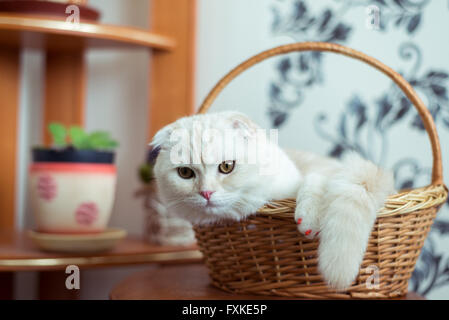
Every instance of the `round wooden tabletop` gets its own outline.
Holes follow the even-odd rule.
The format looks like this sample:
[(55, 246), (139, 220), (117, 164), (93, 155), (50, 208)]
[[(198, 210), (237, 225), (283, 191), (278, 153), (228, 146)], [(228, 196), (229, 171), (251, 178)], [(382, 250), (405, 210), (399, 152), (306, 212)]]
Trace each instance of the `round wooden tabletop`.
[[(135, 273), (122, 281), (111, 291), (110, 296), (111, 300), (235, 300), (239, 299), (246, 300), (272, 300), (287, 299), (282, 297), (249, 295), (237, 295), (226, 292), (210, 286), (207, 268), (201, 264), (187, 264), (185, 265), (172, 265), (158, 266), (142, 272)], [(403, 300), (420, 300), (423, 298), (410, 292)]]

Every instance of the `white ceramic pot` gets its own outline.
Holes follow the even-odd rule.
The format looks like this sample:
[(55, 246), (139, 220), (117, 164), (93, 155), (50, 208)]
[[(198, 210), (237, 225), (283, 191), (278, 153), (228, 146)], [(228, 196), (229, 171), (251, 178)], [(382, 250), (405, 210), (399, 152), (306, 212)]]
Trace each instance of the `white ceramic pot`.
[(35, 162), (30, 167), (30, 191), (32, 206), (37, 226), (37, 231), (48, 233), (94, 233), (104, 231), (108, 225), (114, 201), (116, 182), (116, 167), (112, 164), (78, 163), (60, 162)]

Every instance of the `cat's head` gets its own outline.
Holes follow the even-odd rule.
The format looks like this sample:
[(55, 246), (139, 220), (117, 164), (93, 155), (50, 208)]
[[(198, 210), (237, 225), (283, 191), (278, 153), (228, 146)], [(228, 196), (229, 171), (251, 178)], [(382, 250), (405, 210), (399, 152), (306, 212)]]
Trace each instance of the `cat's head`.
[(170, 211), (175, 213), (195, 224), (214, 222), (226, 219), (238, 220), (256, 211), (266, 200), (266, 186), (260, 183), (260, 167), (261, 163), (250, 145), (257, 140), (257, 145), (261, 150), (261, 142), (256, 138), (259, 127), (243, 114), (235, 112), (220, 112), (182, 118), (160, 130), (155, 136), (151, 144), (154, 150), (158, 150), (154, 172), (160, 198)]

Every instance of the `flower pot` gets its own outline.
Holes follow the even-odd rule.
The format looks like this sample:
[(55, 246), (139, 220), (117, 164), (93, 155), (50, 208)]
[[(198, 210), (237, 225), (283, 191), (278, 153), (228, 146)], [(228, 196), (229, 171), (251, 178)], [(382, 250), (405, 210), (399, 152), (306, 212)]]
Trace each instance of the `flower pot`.
[(101, 232), (105, 230), (109, 221), (114, 200), (116, 181), (116, 168), (114, 164), (114, 153), (90, 150), (79, 150), (68, 148), (63, 150), (45, 149), (33, 149), (33, 162), (30, 166), (29, 174), (30, 178), (30, 192), (32, 207), (38, 231), (48, 233), (92, 233)]

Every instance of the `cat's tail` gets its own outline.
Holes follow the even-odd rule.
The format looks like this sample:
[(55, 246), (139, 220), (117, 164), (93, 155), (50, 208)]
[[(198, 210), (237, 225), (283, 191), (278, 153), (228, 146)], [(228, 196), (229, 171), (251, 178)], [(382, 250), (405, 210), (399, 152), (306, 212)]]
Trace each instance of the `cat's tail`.
[(344, 168), (333, 178), (329, 182), (326, 196), (328, 205), (321, 225), (319, 254), (319, 270), (330, 286), (339, 290), (349, 287), (357, 275), (366, 250), (369, 237), (378, 211), (383, 205), (388, 195), (394, 193), (394, 182), (392, 174), (377, 167), (371, 162), (364, 159), (355, 153), (351, 153), (343, 159)]

